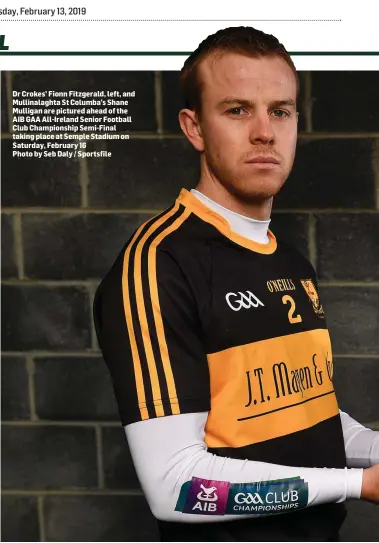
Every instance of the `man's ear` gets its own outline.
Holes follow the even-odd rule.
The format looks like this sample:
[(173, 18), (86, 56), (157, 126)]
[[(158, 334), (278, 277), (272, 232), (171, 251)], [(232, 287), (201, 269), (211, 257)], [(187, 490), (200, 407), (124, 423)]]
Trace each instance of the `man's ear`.
[(189, 109), (182, 109), (179, 113), (179, 122), (182, 130), (185, 135), (192, 145), (201, 153), (204, 149), (204, 143), (198, 117), (194, 111)]

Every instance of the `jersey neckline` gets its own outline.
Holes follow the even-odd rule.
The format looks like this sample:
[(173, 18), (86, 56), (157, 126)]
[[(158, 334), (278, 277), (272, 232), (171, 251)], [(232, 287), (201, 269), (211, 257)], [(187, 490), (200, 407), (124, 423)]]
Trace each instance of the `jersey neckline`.
[(231, 230), (230, 225), (226, 219), (212, 209), (208, 207), (185, 188), (182, 188), (175, 202), (182, 204), (201, 219), (211, 224), (225, 236), (237, 244), (255, 252), (266, 254), (273, 254), (277, 247), (276, 237), (269, 228), (267, 234), (269, 238), (269, 243), (265, 244), (253, 241)]

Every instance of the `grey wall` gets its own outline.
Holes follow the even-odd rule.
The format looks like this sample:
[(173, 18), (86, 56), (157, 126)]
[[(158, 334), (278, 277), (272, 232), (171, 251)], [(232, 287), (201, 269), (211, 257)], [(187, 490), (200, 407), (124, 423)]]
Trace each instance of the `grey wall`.
[[(140, 490), (118, 418), (109, 377), (98, 348), (91, 318), (91, 303), (96, 286), (133, 230), (143, 221), (170, 205), (182, 187), (190, 188), (196, 185), (198, 173), (197, 156), (180, 134), (176, 116), (180, 105), (177, 72), (8, 72), (2, 74), (2, 349), (2, 541), (114, 541), (157, 540), (156, 526)], [(296, 164), (288, 182), (276, 202), (272, 228), (309, 256), (318, 271), (321, 294), (334, 347), (336, 387), (341, 408), (368, 426), (379, 428), (379, 73), (351, 72), (302, 72), (300, 132)], [(129, 142), (108, 142), (107, 147), (114, 152), (112, 159), (66, 160), (11, 159), (10, 146), (11, 90), (127, 88), (137, 90), (134, 136)], [(365, 503), (352, 503), (342, 534), (343, 541), (379, 540), (378, 507)]]

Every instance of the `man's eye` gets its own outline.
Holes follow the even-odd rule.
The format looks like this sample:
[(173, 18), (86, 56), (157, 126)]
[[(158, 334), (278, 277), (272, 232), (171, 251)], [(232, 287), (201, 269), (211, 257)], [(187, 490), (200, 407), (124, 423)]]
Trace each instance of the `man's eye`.
[(289, 116), (289, 113), (287, 111), (279, 109), (274, 109), (272, 113), (277, 117), (279, 118), (283, 118)]
[(227, 112), (235, 116), (240, 116), (246, 113), (246, 111), (241, 107), (236, 107), (229, 109)]

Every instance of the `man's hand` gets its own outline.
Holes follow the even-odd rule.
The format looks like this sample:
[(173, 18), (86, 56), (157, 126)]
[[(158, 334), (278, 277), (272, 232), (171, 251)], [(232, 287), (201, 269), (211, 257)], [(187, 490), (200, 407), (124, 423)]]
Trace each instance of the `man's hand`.
[(361, 499), (362, 499), (376, 503), (379, 503), (379, 463), (369, 468), (363, 470), (363, 475), (362, 490), (361, 495)]

